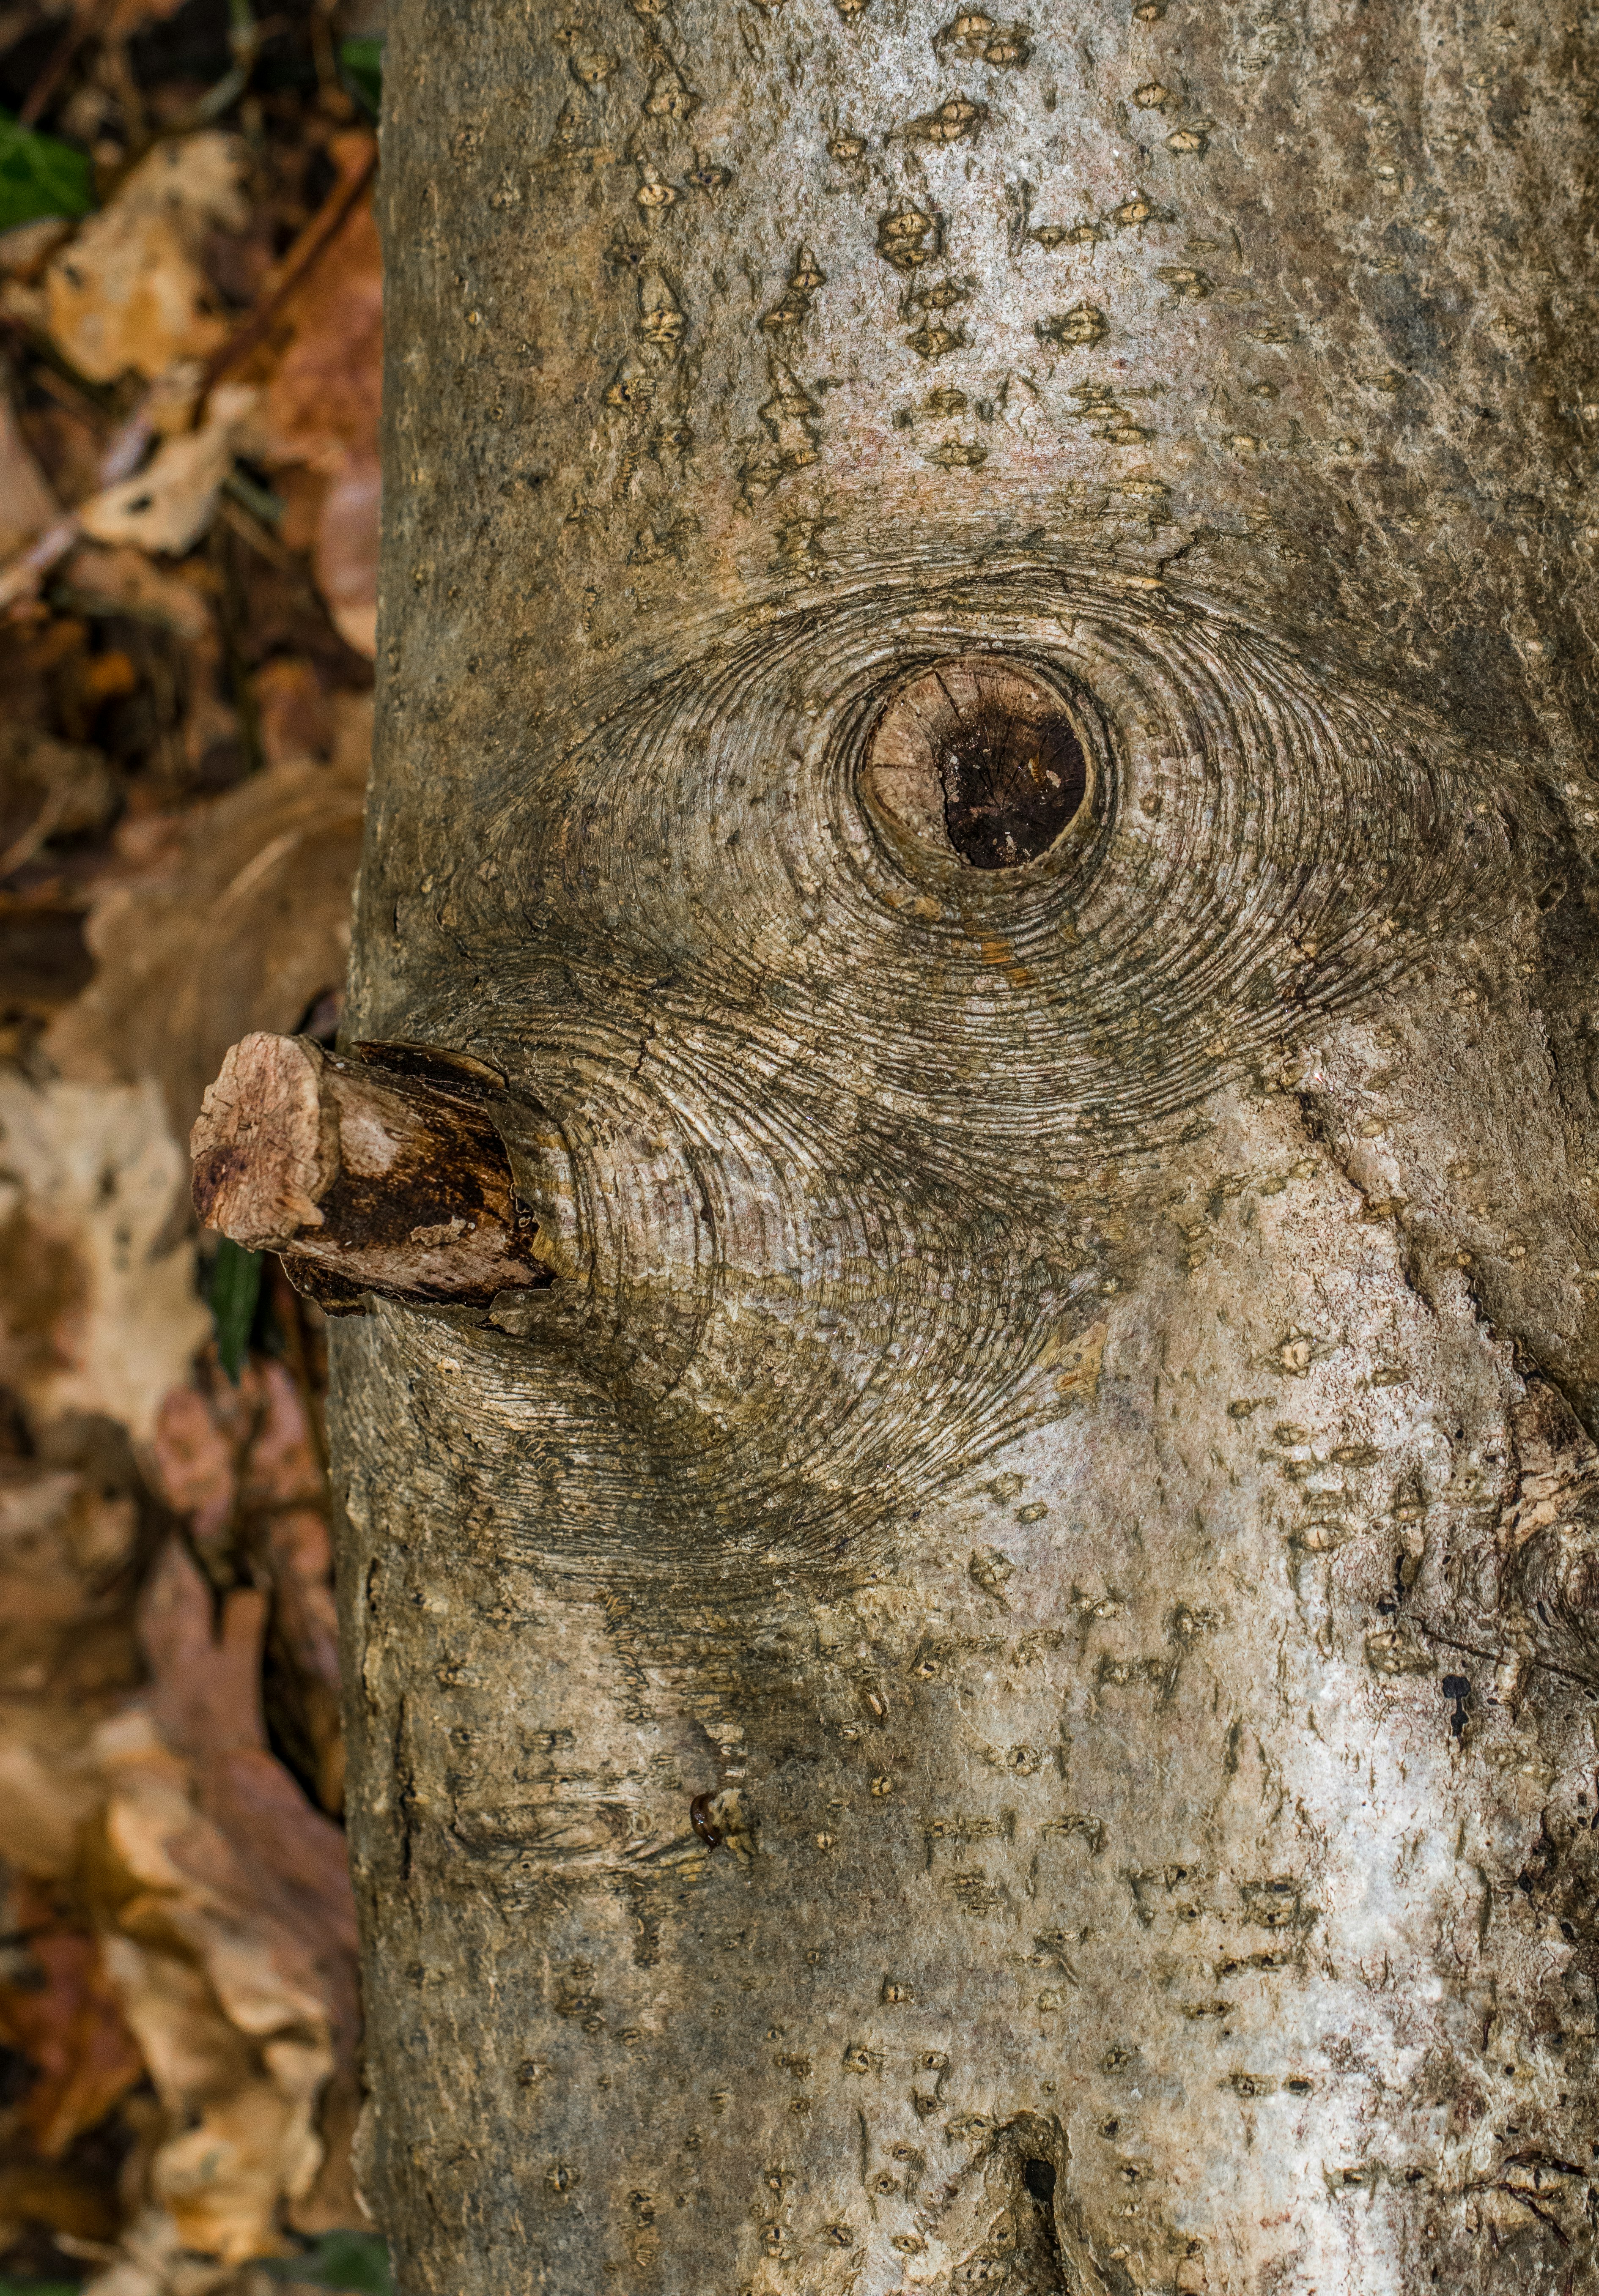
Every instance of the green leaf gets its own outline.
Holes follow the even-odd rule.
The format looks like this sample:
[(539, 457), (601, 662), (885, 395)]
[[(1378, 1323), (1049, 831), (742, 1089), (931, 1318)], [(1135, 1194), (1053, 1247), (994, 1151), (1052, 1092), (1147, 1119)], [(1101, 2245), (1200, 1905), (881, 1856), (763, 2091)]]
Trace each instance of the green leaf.
[(347, 2230), (328, 2232), (299, 2256), (270, 2259), (264, 2267), (271, 2276), (299, 2285), (360, 2292), (360, 2296), (394, 2296), (386, 2243), (376, 2235)]
[(342, 74), (375, 119), (380, 113), (383, 44), (381, 37), (359, 37), (344, 39), (339, 49), (339, 61)]
[(86, 154), (68, 144), (23, 127), (9, 113), (0, 109), (0, 232), (42, 217), (78, 217), (89, 212), (94, 204), (90, 160)]
[(237, 1386), (246, 1359), (260, 1292), (264, 1255), (246, 1250), (226, 1237), (221, 1238), (212, 1264), (208, 1293), (219, 1359), (231, 1382)]

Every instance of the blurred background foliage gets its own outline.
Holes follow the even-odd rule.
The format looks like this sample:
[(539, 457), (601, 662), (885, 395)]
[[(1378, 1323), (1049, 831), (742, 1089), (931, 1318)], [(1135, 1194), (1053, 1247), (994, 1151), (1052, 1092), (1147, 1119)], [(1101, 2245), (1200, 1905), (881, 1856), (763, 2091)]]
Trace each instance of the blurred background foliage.
[(267, 2296), (296, 2288), (388, 2289), (385, 2251), (356, 2185), (358, 2027), (325, 1486), (324, 1324), (276, 1267), (196, 1234), (186, 1196), (186, 1132), (226, 1046), (254, 1027), (332, 1037), (338, 1024), (369, 742), (375, 619), (381, 281), (372, 208), (382, 21), (373, 1), (0, 0), (0, 2296), (88, 2287), (98, 2296)]

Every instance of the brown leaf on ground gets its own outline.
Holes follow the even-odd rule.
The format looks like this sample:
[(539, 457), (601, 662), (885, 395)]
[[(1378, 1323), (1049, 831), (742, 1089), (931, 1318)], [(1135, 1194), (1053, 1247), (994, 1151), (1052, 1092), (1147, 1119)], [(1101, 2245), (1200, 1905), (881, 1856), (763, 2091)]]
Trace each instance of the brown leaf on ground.
[(266, 1736), (259, 1700), (259, 1658), (266, 1606), (265, 1592), (249, 1586), (234, 1589), (217, 1609), (209, 1587), (194, 1564), (175, 1543), (168, 1547), (145, 1591), (140, 1611), (140, 1639), (154, 1680), (144, 1702), (166, 1745), (210, 1764), (238, 1748), (265, 1749)]
[(127, 1492), (102, 1489), (81, 1472), (18, 1461), (0, 1463), (0, 1693), (12, 1695), (50, 1689), (57, 1695), (92, 1697), (109, 1687), (127, 1688), (138, 1678), (126, 1620), (128, 1570), (135, 1559), (138, 1533), (137, 1507)]
[[(242, 373), (265, 380), (262, 401), (250, 424), (255, 450), (271, 465), (304, 467), (328, 480), (314, 520), (316, 578), (342, 636), (367, 657), (374, 655), (379, 500), (378, 435), (381, 373), (381, 254), (370, 198), (363, 198), (283, 302), (263, 344)], [(351, 169), (365, 160), (365, 137), (340, 138), (341, 161)]]
[[(173, 1388), (161, 1404), (152, 1447), (152, 1462), (159, 1491), (172, 1510), (186, 1518), (191, 1539), (202, 1554), (218, 1550), (233, 1526), (239, 1495), (239, 1437), (213, 1398), (187, 1383)], [(247, 1366), (238, 1389), (233, 1390), (241, 1414), (249, 1407), (244, 1399), (246, 1385), (253, 1386), (258, 1375), (254, 1365)]]
[(281, 2284), (262, 2274), (248, 2275), (184, 2251), (176, 2225), (164, 2209), (146, 2208), (123, 2230), (121, 2253), (109, 2269), (84, 2284), (84, 2296), (239, 2296), (252, 2278), (259, 2284), (259, 2296), (282, 2296)]
[(337, 1814), (343, 1807), (345, 1765), (340, 1710), (336, 1602), (332, 1585), (332, 1548), (324, 1513), (308, 1506), (286, 1510), (270, 1517), (266, 1552), (274, 1586), (272, 1636), (294, 1685), (309, 1764), (313, 1769), (318, 1801), (324, 1810)]
[(60, 578), (70, 591), (102, 614), (119, 612), (135, 619), (158, 623), (180, 638), (196, 644), (207, 637), (213, 625), (210, 605), (195, 583), (184, 578), (187, 569), (176, 573), (155, 567), (141, 549), (129, 546), (104, 547), (87, 542), (69, 558)]
[(44, 289), (47, 329), (58, 349), (81, 374), (94, 381), (111, 382), (131, 370), (152, 381), (180, 358), (209, 357), (230, 332), (200, 259), (207, 235), (215, 227), (239, 227), (247, 215), (242, 193), (242, 153), (236, 138), (210, 130), (160, 144), (129, 173), (106, 209), (88, 220), (53, 259), (45, 273)]
[[(40, 405), (37, 399), (20, 418), (27, 442), (55, 499), (66, 512), (100, 489), (104, 428), (78, 405), (58, 403)], [(62, 380), (50, 369), (53, 384)], [(69, 390), (63, 396), (76, 397)]]
[(184, 1233), (173, 1225), (187, 1197), (187, 1168), (154, 1084), (98, 1086), (57, 1080), (41, 1085), (0, 1073), (0, 1138), (5, 1169), (0, 1183), (0, 1376), (43, 1425), (73, 1414), (114, 1417), (142, 1442), (152, 1433), (161, 1398), (184, 1374), (209, 1320), (193, 1290), (192, 1251), (175, 1248)]
[(336, 627), (350, 647), (372, 659), (377, 651), (377, 581), (381, 479), (376, 455), (351, 450), (333, 476), (324, 496), (316, 532), (314, 563), (317, 583)]
[(66, 743), (38, 733), (22, 722), (0, 726), (0, 877), (10, 877), (53, 839), (108, 828), (120, 807), (120, 790), (102, 752), (85, 745)]
[[(95, 2296), (266, 2296), (276, 2286), (246, 2260), (280, 2251), (286, 2234), (360, 2224), (350, 2166), (357, 2103), (354, 1931), (343, 1839), (336, 1635), (319, 1397), (326, 1377), (321, 1318), (270, 1265), (254, 1344), (236, 1386), (220, 1372), (198, 1288), (182, 1143), (223, 1049), (254, 1027), (330, 1032), (337, 1018), (370, 730), (375, 581), (381, 284), (370, 193), (376, 144), (332, 78), (326, 11), (261, 21), (270, 70), (234, 76), (228, 0), (47, 0), (59, 21), (19, 72), (40, 128), (91, 151), (102, 211), (81, 225), (52, 219), (0, 237), (0, 308), (12, 323), (0, 423), (0, 2040), (30, 2084), (0, 2105), (0, 2282), (92, 2275)], [(145, 149), (149, 133), (210, 101), (217, 124)]]
[(246, 381), (266, 377), (264, 397), (257, 418), (262, 447), (273, 461), (288, 464), (305, 463), (331, 476), (352, 450), (368, 455), (375, 451), (381, 403), (382, 281), (380, 242), (369, 197), (357, 203), (302, 281), (287, 296), (261, 352), (241, 373)]
[(89, 2243), (103, 2243), (115, 2232), (118, 2214), (108, 2193), (67, 2167), (20, 2159), (0, 2166), (0, 2223), (34, 2226)]
[(261, 746), (267, 765), (327, 761), (336, 747), (337, 731), (333, 699), (314, 665), (305, 659), (287, 654), (273, 656), (257, 673), (251, 685)]
[(69, 1697), (44, 1695), (29, 1702), (19, 1697), (0, 1703), (0, 1836), (7, 1865), (22, 1874), (52, 1880), (64, 1879), (73, 1872), (82, 1833), (104, 1799), (99, 1767), (90, 1742), (95, 1715)]
[(158, 1485), (168, 1505), (186, 1518), (195, 1551), (215, 1580), (243, 1577), (270, 1593), (268, 1693), (276, 1734), (326, 1810), (338, 1811), (342, 1800), (343, 1751), (340, 1716), (337, 1630), (324, 1477), (305, 1398), (283, 1363), (247, 1365), (236, 1386), (217, 1375), (174, 1390), (162, 1406), (152, 1449)]
[(209, 528), (220, 488), (232, 469), (236, 438), (256, 395), (248, 386), (221, 385), (209, 395), (204, 422), (195, 430), (167, 439), (143, 470), (94, 496), (79, 506), (77, 521), (85, 536), (109, 545), (132, 544), (146, 551), (181, 556)]
[(139, 1075), (160, 1078), (176, 1136), (184, 1139), (228, 1046), (253, 1029), (291, 1033), (316, 998), (342, 980), (347, 961), (349, 895), (358, 853), (369, 708), (349, 696), (346, 737), (339, 760), (327, 767), (286, 766), (257, 775), (221, 799), (163, 824), (145, 870), (98, 897), (87, 927), (87, 942), (99, 964), (94, 983), (50, 1032), (49, 1055), (68, 1077), (106, 1080)]
[(0, 560), (8, 557), (39, 534), (60, 514), (58, 504), (20, 424), (7, 386), (8, 378), (0, 368)]
[(18, 278), (29, 283), (37, 278), (49, 258), (74, 228), (70, 219), (59, 217), (35, 217), (0, 234), (0, 277)]
[(102, 1729), (98, 1743), (111, 1787), (95, 1861), (108, 1968), (176, 2131), (154, 2160), (151, 2191), (174, 2219), (184, 2245), (234, 2263), (275, 2249), (279, 2201), (308, 2195), (324, 2162), (316, 2107), (336, 2070), (351, 2073), (357, 2025), (354, 1913), (341, 1833), (308, 1801), (266, 1749), (258, 1696), (266, 1598), (251, 1587), (227, 1595), (214, 1620), (212, 1595), (193, 1563), (173, 1544), (160, 1561), (143, 1603), (140, 1627), (153, 1683), (139, 1706)]
[(17, 1973), (0, 1979), (0, 2039), (29, 2063), (35, 2076), (20, 2103), (20, 2123), (35, 2152), (43, 2161), (58, 2160), (78, 2136), (94, 2127), (144, 2076), (144, 2062), (104, 1970), (100, 1941), (90, 1934), (50, 1922), (47, 1915), (37, 1928), (24, 1929), (18, 1939)]

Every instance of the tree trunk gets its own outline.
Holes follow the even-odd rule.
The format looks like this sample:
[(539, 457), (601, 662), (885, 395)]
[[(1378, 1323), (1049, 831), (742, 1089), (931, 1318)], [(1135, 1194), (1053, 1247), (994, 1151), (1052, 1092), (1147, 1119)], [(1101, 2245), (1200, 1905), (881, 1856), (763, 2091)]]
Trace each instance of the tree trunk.
[(1599, 1250), (1588, 644), (1593, 57), (1561, 12), (1288, 0), (1254, 14), (1157, 0), (1007, 19), (916, 0), (608, 0), (569, 11), (402, 0), (387, 60), (388, 465), (379, 758), (357, 938), (352, 1039), (441, 1047), (507, 1079), (494, 1118), (555, 1282), (480, 1306), (373, 1301), (337, 1346), (354, 1839), (365, 1915), (373, 2199), (410, 2296), (791, 2296), (1594, 2290), (1597, 2286)]

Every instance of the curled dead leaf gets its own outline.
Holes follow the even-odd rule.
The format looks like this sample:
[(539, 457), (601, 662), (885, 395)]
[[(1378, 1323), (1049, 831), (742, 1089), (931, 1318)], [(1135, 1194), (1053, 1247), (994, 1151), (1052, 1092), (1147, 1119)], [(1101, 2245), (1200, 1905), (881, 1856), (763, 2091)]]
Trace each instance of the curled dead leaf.
[(86, 932), (98, 967), (94, 980), (50, 1033), (49, 1055), (66, 1076), (104, 1080), (141, 1075), (161, 1079), (176, 1138), (186, 1139), (206, 1088), (229, 1046), (254, 1029), (291, 1033), (316, 996), (341, 981), (347, 964), (349, 898), (358, 853), (371, 702), (352, 695), (339, 698), (343, 739), (333, 764), (275, 767), (163, 827), (146, 869), (99, 896)]
[(129, 174), (105, 209), (87, 221), (50, 262), (44, 282), (45, 323), (52, 340), (79, 373), (94, 381), (111, 382), (131, 370), (152, 380), (179, 358), (209, 357), (230, 332), (199, 260), (205, 236), (213, 228), (237, 228), (245, 219), (242, 149), (234, 137), (210, 130), (160, 144)]
[(9, 556), (44, 531), (60, 515), (60, 507), (21, 430), (6, 389), (4, 373), (0, 372), (0, 560)]
[(235, 437), (257, 395), (247, 386), (220, 384), (211, 395), (201, 426), (195, 431), (166, 439), (144, 470), (104, 489), (80, 506), (78, 515), (80, 529), (93, 539), (110, 545), (134, 544), (143, 550), (180, 555), (207, 530), (214, 513), (217, 494), (233, 464)]
[(57, 1080), (37, 1086), (14, 1074), (0, 1077), (0, 1135), (6, 1174), (0, 1185), (0, 1376), (44, 1425), (71, 1412), (118, 1418), (142, 1442), (151, 1435), (161, 1398), (185, 1373), (209, 1321), (195, 1293), (191, 1251), (173, 1247), (173, 1220), (187, 1193), (187, 1169), (155, 1084), (95, 1086)]
[(377, 580), (380, 532), (381, 479), (376, 455), (351, 451), (335, 474), (324, 496), (318, 523), (314, 563), (317, 583), (339, 633), (354, 650), (372, 659), (377, 651)]

